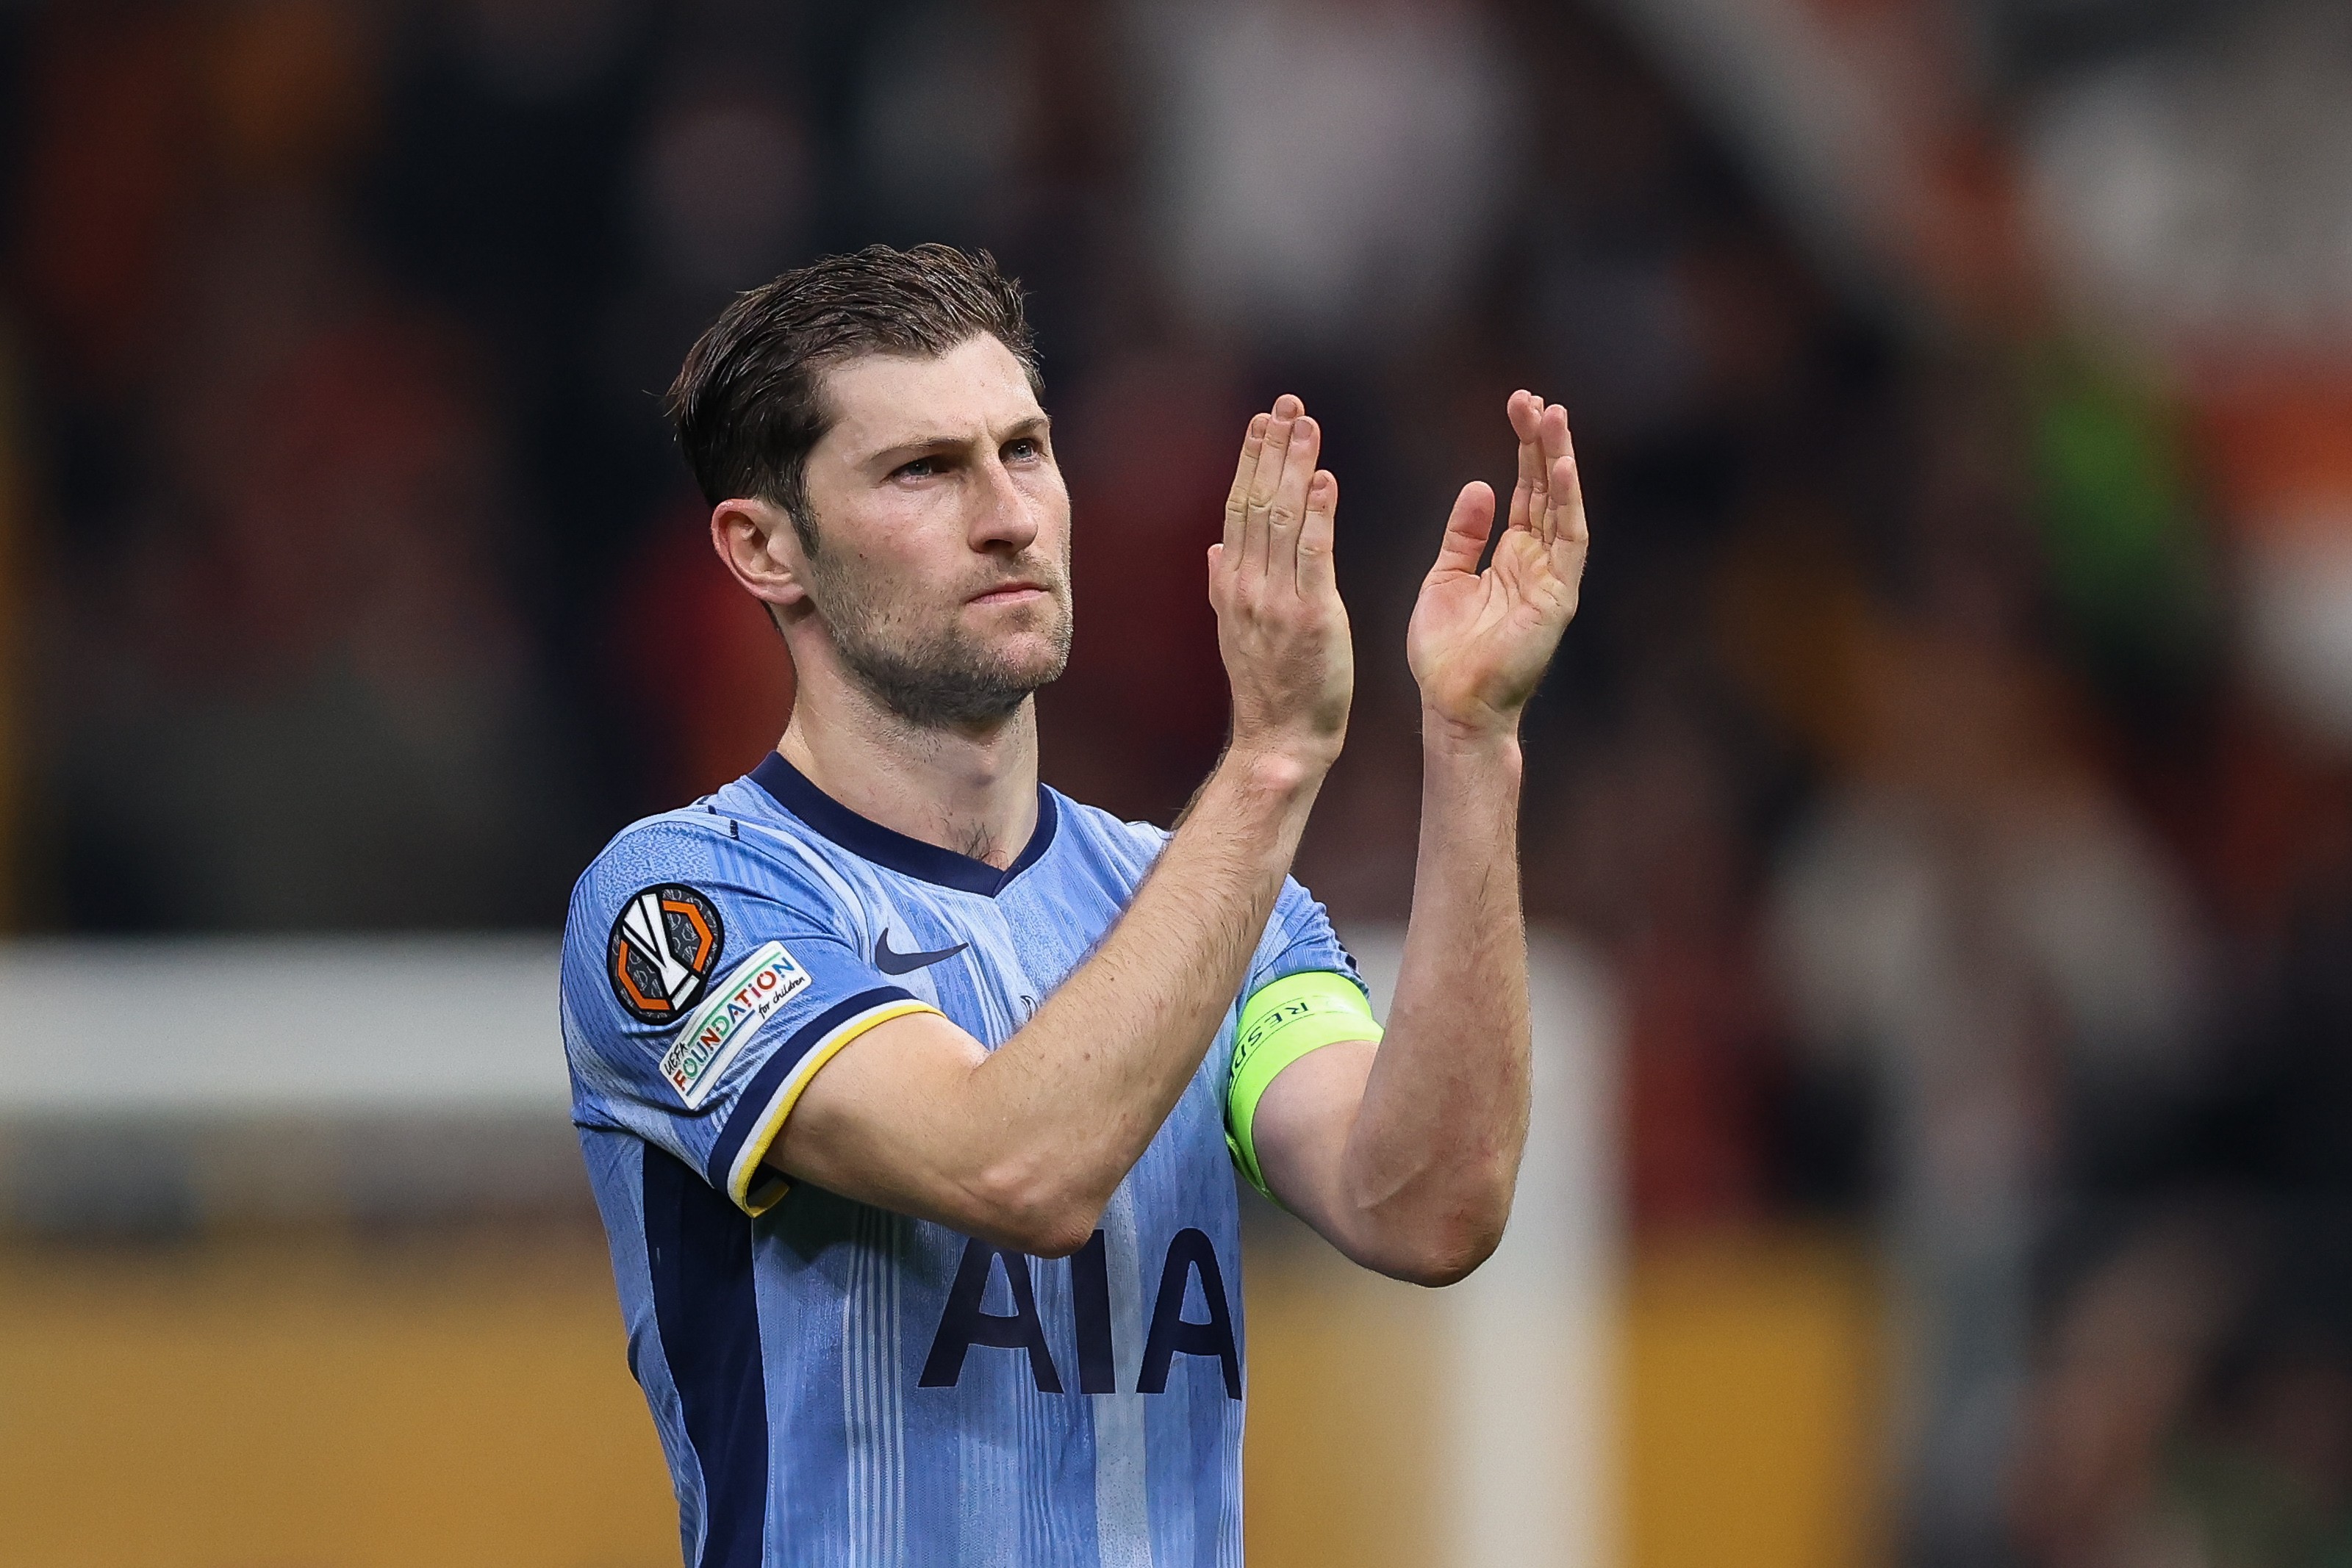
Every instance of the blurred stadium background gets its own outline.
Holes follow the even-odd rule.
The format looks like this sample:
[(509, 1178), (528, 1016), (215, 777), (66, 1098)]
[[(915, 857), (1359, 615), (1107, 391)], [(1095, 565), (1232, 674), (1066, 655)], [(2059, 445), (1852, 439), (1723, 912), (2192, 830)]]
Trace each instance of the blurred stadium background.
[(731, 292), (822, 250), (936, 237), (991, 247), (1031, 286), (1078, 526), (1076, 662), (1045, 704), (1049, 779), (1101, 805), (1166, 821), (1214, 755), (1223, 700), (1199, 567), (1243, 417), (1286, 388), (1323, 415), (1347, 492), (1340, 559), (1361, 651), (1357, 718), (1299, 869), (1373, 956), (1407, 905), (1417, 786), (1402, 623), (1454, 485), (1509, 472), (1501, 398), (1524, 384), (1569, 404), (1596, 525), (1585, 607), (1529, 725), (1526, 883), (1542, 954), (1548, 1106), (1514, 1238), (1490, 1274), (1442, 1296), (1353, 1276), (1267, 1209), (1252, 1239), (1251, 1552), (1258, 1563), (2318, 1568), (2352, 1562), (2352, 19), (2340, 0), (985, 0), (831, 6), (730, 0), (16, 0), (0, 5), (0, 1544), (28, 1564), (632, 1566), (676, 1561), (675, 1522), (564, 1115), (550, 965), (569, 877), (614, 828), (741, 772), (779, 731), (791, 690), (771, 634), (711, 560), (656, 403), (687, 342)]

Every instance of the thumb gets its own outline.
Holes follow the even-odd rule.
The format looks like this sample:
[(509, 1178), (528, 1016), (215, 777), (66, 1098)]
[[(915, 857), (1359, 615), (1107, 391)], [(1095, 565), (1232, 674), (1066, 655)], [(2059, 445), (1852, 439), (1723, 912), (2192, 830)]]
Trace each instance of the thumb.
[(1473, 480), (1463, 487), (1452, 508), (1430, 576), (1475, 573), (1492, 530), (1496, 507), (1495, 493), (1485, 482)]

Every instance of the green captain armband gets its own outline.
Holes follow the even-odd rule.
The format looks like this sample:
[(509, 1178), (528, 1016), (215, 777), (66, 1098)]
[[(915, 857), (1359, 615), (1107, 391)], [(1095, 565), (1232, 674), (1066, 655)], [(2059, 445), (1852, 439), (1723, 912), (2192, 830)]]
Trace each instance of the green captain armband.
[(1290, 975), (1259, 988), (1244, 1004), (1234, 1046), (1226, 1109), (1227, 1139), (1235, 1165), (1252, 1186), (1268, 1195), (1253, 1141), (1254, 1116), (1263, 1093), (1279, 1073), (1300, 1058), (1325, 1046), (1351, 1039), (1379, 1042), (1382, 1033), (1361, 986), (1337, 971), (1318, 970)]

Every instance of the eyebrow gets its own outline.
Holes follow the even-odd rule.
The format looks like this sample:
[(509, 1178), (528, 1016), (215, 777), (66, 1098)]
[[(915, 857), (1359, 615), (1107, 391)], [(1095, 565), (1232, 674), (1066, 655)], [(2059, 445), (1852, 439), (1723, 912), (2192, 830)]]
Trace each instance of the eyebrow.
[[(943, 434), (904, 440), (873, 451), (859, 460), (857, 466), (869, 466), (887, 462), (891, 467), (928, 454), (968, 447), (972, 443), (963, 435)], [(1049, 434), (1052, 423), (1051, 416), (1042, 412), (1016, 421), (993, 437), (997, 444)]]

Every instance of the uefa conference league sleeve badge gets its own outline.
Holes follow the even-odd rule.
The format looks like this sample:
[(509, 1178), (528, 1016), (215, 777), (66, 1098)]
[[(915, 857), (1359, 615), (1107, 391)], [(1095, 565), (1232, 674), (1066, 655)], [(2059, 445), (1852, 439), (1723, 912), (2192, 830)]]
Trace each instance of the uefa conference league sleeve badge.
[(724, 928), (716, 904), (699, 891), (683, 884), (658, 884), (639, 890), (625, 902), (608, 937), (607, 975), (615, 998), (633, 1018), (651, 1025), (679, 1020), (702, 995), (723, 946)]

